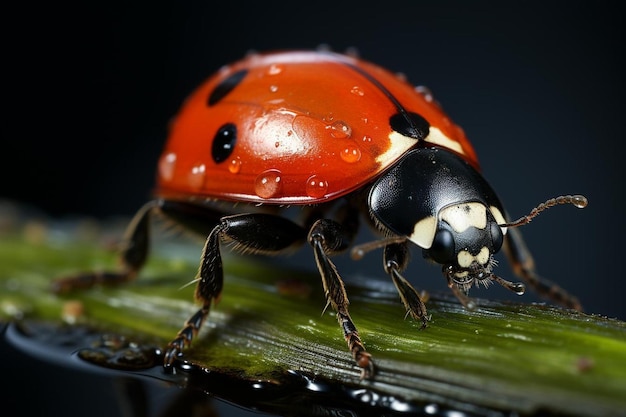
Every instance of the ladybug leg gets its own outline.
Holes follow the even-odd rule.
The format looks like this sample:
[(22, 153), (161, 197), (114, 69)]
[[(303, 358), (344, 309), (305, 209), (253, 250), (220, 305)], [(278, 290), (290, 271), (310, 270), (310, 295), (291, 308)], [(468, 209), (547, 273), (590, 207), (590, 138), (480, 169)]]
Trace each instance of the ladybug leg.
[(211, 302), (218, 299), (221, 293), (223, 284), (223, 272), (222, 261), (219, 246), (219, 238), (222, 231), (222, 225), (220, 224), (213, 229), (209, 235), (204, 246), (201, 257), (201, 263), (198, 272), (198, 282), (195, 293), (195, 298), (202, 302), (202, 307), (187, 320), (182, 328), (175, 337), (168, 345), (164, 357), (164, 367), (169, 368), (177, 356), (182, 353), (183, 348), (189, 346), (192, 340), (197, 334), (204, 321), (208, 315), (210, 310)]
[(356, 364), (362, 368), (361, 378), (371, 378), (374, 374), (374, 365), (370, 354), (366, 351), (348, 311), (349, 300), (342, 280), (334, 264), (330, 259), (329, 255), (345, 250), (351, 242), (352, 238), (349, 231), (345, 234), (342, 225), (330, 219), (320, 219), (314, 223), (309, 231), (308, 240), (313, 248), (316, 262), (321, 275), (323, 286), (328, 304), (336, 311), (339, 324), (342, 329), (350, 351)]
[(449, 287), (455, 296), (464, 307), (469, 310), (474, 310), (477, 306), (476, 302), (468, 296), (468, 291), (461, 288), (452, 279), (452, 277), (444, 267), (442, 271), (447, 280), (448, 287)]
[(426, 327), (429, 320), (426, 307), (418, 292), (401, 274), (407, 267), (409, 259), (409, 252), (407, 242), (390, 244), (384, 247), (383, 262), (385, 271), (391, 278), (400, 296), (401, 300), (405, 307), (408, 315), (417, 320), (421, 320), (422, 324), (422, 329)]
[(169, 368), (177, 356), (181, 354), (184, 348), (189, 346), (196, 336), (208, 314), (212, 303), (219, 300), (223, 285), (223, 270), (220, 249), (221, 239), (234, 242), (237, 250), (244, 252), (275, 254), (304, 241), (306, 234), (306, 230), (290, 220), (279, 216), (261, 213), (250, 213), (222, 217), (219, 222), (209, 234), (202, 252), (195, 293), (195, 297), (203, 306), (189, 318), (173, 340), (168, 344), (164, 357), (164, 367)]
[(135, 215), (127, 228), (122, 241), (120, 259), (122, 267), (120, 272), (93, 272), (83, 273), (73, 276), (59, 279), (54, 281), (52, 289), (55, 293), (65, 293), (74, 290), (83, 289), (87, 289), (99, 284), (105, 285), (122, 283), (134, 279), (139, 271), (145, 263), (149, 249), (149, 236), (150, 216), (153, 211), (158, 205), (158, 201), (150, 201), (143, 206)]
[(525, 244), (520, 232), (514, 228), (509, 228), (505, 238), (503, 249), (513, 269), (514, 273), (518, 276), (537, 293), (541, 296), (565, 307), (577, 310), (582, 312), (582, 307), (578, 299), (562, 288), (548, 280), (541, 277), (535, 271), (534, 261), (531, 254)]

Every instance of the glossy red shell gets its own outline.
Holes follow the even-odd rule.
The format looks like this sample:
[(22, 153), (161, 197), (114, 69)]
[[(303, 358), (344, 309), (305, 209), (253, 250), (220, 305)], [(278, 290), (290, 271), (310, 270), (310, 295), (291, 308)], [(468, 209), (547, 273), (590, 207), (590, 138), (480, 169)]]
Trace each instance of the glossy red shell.
[[(280, 52), (250, 55), (241, 61), (224, 67), (200, 86), (186, 101), (171, 125), (170, 135), (159, 163), (157, 195), (168, 198), (187, 198), (192, 197), (274, 204), (306, 204), (324, 202), (344, 195), (366, 184), (391, 165), (411, 146), (417, 143), (416, 139), (398, 140), (390, 125), (390, 117), (398, 111), (388, 92), (406, 110), (420, 115), (431, 124), (431, 133), (425, 141), (439, 133), (434, 143), (451, 149), (460, 154), (474, 166), (478, 166), (475, 152), (461, 129), (450, 121), (438, 105), (400, 77), (378, 66), (353, 57), (325, 52)], [(227, 160), (216, 163), (211, 152), (214, 135), (226, 123), (237, 125), (237, 140)], [(216, 104), (208, 106), (208, 97), (223, 80), (242, 69), (248, 70), (245, 77)]]

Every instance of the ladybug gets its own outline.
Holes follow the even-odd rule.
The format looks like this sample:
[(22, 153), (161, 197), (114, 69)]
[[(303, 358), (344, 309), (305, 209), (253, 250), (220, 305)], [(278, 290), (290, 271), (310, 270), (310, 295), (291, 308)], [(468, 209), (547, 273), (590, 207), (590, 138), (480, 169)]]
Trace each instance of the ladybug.
[[(418, 292), (402, 274), (408, 263), (410, 248), (416, 245), (427, 259), (441, 265), (449, 287), (467, 309), (476, 307), (468, 295), (471, 286), (495, 282), (519, 294), (524, 293), (524, 284), (510, 282), (494, 274), (494, 256), (503, 246), (517, 275), (538, 292), (569, 308), (581, 310), (579, 300), (535, 274), (532, 259), (515, 227), (527, 223), (542, 210), (557, 204), (572, 204), (583, 208), (587, 203), (583, 196), (570, 195), (548, 200), (517, 221), (509, 221), (499, 198), (481, 174), (477, 154), (461, 128), (452, 122), (426, 89), (414, 87), (402, 77), (355, 56), (324, 51), (282, 51), (252, 55), (220, 69), (189, 96), (170, 126), (169, 137), (159, 161), (155, 197), (138, 211), (126, 231), (121, 258), (123, 267), (118, 272), (86, 273), (55, 281), (56, 292), (89, 287), (97, 283), (119, 283), (136, 278), (148, 255), (150, 218), (157, 213), (206, 238), (196, 282), (195, 298), (201, 305), (165, 349), (164, 364), (167, 369), (196, 336), (223, 287), (222, 243), (231, 242), (238, 251), (274, 255), (307, 243), (313, 251), (328, 303), (334, 310), (349, 349), (363, 379), (374, 376), (374, 362), (363, 343), (348, 310), (348, 298), (342, 279), (330, 257), (349, 248), (356, 259), (373, 249), (382, 248), (384, 271), (392, 280), (409, 315), (426, 326), (429, 319), (425, 305)], [(362, 221), (382, 237), (374, 242), (353, 246), (353, 241)]]

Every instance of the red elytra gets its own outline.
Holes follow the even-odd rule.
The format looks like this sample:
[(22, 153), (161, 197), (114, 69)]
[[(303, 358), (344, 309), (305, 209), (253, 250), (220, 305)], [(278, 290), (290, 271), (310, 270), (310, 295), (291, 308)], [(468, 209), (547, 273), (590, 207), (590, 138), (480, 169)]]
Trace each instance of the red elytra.
[[(251, 55), (234, 64), (224, 67), (200, 86), (185, 102), (171, 125), (171, 131), (159, 163), (157, 196), (177, 199), (192, 196), (234, 201), (280, 204), (304, 204), (319, 203), (343, 196), (367, 183), (392, 164), (416, 142), (400, 135), (394, 136), (388, 119), (398, 111), (390, 97), (401, 103), (406, 110), (420, 115), (430, 123), (430, 133), (426, 140), (460, 154), (474, 166), (479, 167), (476, 154), (461, 128), (453, 123), (431, 97), (418, 90), (400, 76), (378, 66), (355, 57), (326, 52), (295, 51)], [(236, 140), (226, 159), (217, 161), (211, 156), (215, 133), (226, 123), (237, 126)], [(215, 103), (210, 103), (212, 96), (217, 98)]]

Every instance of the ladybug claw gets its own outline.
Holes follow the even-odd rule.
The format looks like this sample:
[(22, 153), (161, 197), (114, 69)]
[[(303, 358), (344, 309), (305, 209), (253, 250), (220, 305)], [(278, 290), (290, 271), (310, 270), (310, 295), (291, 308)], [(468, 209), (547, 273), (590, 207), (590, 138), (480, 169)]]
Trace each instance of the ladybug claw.
[(182, 355), (182, 350), (185, 343), (183, 338), (177, 338), (169, 344), (165, 352), (163, 360), (163, 367), (166, 369), (171, 369), (175, 360)]
[(164, 368), (171, 368), (175, 359), (180, 353), (177, 349), (170, 348), (165, 352), (163, 364)]
[(368, 379), (372, 379), (375, 374), (375, 365), (370, 354), (366, 352), (361, 352), (360, 357), (356, 360), (357, 365), (361, 368), (361, 373), (360, 378), (361, 380)]

